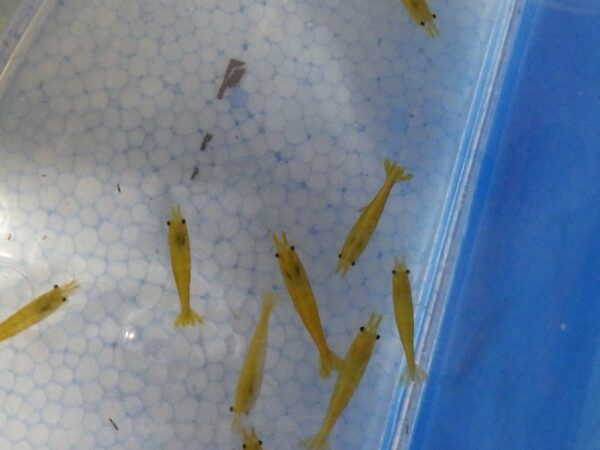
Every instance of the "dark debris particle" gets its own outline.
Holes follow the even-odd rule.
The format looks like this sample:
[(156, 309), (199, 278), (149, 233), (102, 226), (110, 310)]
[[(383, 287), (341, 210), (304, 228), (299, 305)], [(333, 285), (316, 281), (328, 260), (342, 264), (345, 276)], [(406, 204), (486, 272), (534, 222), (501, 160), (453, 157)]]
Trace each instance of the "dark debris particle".
[(123, 192), (121, 190), (120, 184), (117, 184), (117, 189), (119, 193)]
[(12, 233), (9, 233), (7, 237), (7, 241), (8, 239), (10, 241), (12, 237)]
[(119, 429), (117, 425), (112, 418), (108, 418), (109, 421), (112, 425), (115, 430), (118, 431)]
[(199, 171), (198, 167), (194, 167), (192, 174), (190, 178), (190, 180), (192, 180), (193, 181), (196, 177), (198, 175)]
[(211, 133), (207, 133), (204, 137), (201, 144), (200, 149), (202, 151), (206, 150), (207, 147), (210, 141), (212, 140), (213, 136)]
[(218, 91), (217, 98), (222, 99), (225, 92), (228, 88), (232, 88), (237, 86), (240, 82), (245, 72), (245, 62), (235, 59), (231, 59), (229, 62), (224, 75), (223, 81)]

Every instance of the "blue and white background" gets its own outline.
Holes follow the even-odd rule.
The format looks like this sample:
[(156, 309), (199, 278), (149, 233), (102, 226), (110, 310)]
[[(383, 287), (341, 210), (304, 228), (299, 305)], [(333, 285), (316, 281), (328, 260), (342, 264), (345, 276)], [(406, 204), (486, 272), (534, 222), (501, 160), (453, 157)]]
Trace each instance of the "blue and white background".
[[(261, 290), (278, 290), (281, 299), (272, 316), (264, 386), (251, 418), (266, 449), (286, 449), (318, 430), (335, 380), (319, 379), (316, 352), (283, 287), (269, 236), (284, 229), (304, 262), (319, 304), (322, 321), (332, 348), (342, 354), (372, 310), (384, 313), (381, 335), (365, 378), (332, 434), (333, 449), (375, 449), (380, 443), (402, 366), (403, 357), (392, 314), (389, 272), (395, 255), (408, 257), (417, 300), (430, 262), (455, 164), (499, 5), (497, 0), (430, 0), (441, 35), (435, 40), (413, 25), (399, 0), (195, 0), (65, 0), (56, 3), (8, 85), (0, 103), (0, 320), (55, 284), (77, 278), (82, 288), (49, 319), (0, 345), (0, 448), (24, 449), (232, 449), (242, 445), (230, 431), (230, 405), (244, 353), (258, 316)], [(383, 159), (394, 159), (414, 174), (413, 180), (395, 187), (369, 247), (343, 280), (334, 274), (338, 251), (358, 214), (384, 181)], [(179, 203), (188, 222), (192, 251), (192, 306), (207, 319), (203, 326), (176, 330), (172, 325), (180, 306), (170, 269), (165, 222), (172, 204)], [(247, 69), (239, 87), (227, 91), (222, 101), (215, 98), (229, 59), (245, 60)], [(428, 306), (423, 300), (415, 309), (419, 324)], [(204, 152), (199, 147), (207, 132), (214, 136)]]

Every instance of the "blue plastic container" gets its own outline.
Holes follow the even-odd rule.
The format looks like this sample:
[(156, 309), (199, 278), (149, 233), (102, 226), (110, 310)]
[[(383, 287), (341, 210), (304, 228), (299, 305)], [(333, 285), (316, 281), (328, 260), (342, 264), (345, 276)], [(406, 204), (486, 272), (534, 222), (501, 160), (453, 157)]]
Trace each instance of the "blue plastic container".
[[(230, 407), (243, 358), (259, 314), (261, 291), (274, 290), (281, 298), (272, 316), (263, 389), (248, 419), (268, 449), (287, 449), (319, 430), (335, 380), (319, 378), (317, 352), (287, 296), (275, 258), (271, 235), (284, 229), (309, 273), (329, 345), (342, 355), (372, 310), (383, 314), (379, 340), (361, 385), (331, 433), (332, 449), (381, 449), (594, 448), (595, 318), (596, 141), (598, 7), (591, 1), (430, 0), (441, 36), (433, 39), (411, 21), (400, 0), (222, 0), (24, 0), (3, 35), (10, 38), (0, 55), (0, 320), (55, 284), (77, 278), (82, 288), (53, 316), (0, 345), (0, 448), (232, 449), (241, 447), (240, 437), (230, 429)], [(382, 185), (386, 157), (406, 167), (413, 179), (394, 188), (370, 245), (344, 278), (334, 273), (338, 252), (359, 211)], [(395, 256), (407, 257), (414, 291), (417, 359), (431, 374), (426, 384), (403, 386), (398, 382), (405, 365), (392, 311), (390, 270)], [(174, 329), (179, 306), (166, 239), (166, 222), (174, 204), (180, 204), (190, 231), (192, 254), (191, 305), (206, 318), (204, 326)], [(217, 95), (230, 60), (244, 61), (241, 83)]]
[(522, 17), (482, 157), (471, 206), (467, 210), (466, 232), (456, 243), (460, 248), (435, 347), (430, 377), (419, 404), (416, 425), (409, 449), (591, 449), (599, 447), (596, 419), (599, 415), (597, 361), (599, 299), (599, 217), (600, 186), (597, 173), (600, 166), (598, 115), (600, 75), (599, 48), (600, 4), (588, 1), (525, 2)]

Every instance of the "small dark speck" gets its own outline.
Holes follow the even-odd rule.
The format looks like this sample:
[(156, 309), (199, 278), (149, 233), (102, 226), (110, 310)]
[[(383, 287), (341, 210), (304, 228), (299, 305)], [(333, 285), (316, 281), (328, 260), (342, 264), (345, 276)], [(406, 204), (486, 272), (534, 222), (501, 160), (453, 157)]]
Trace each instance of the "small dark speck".
[(48, 236), (46, 235), (44, 235), (42, 239), (42, 240), (46, 240)]
[(199, 171), (198, 167), (194, 167), (192, 174), (190, 178), (190, 180), (192, 180), (193, 181), (196, 177), (198, 175)]
[(204, 137), (201, 144), (200, 149), (202, 151), (206, 150), (208, 143), (212, 140), (213, 136), (211, 133), (207, 133)]
[(8, 40), (3, 40), (3, 44), (5, 47), (9, 47), (9, 45), (10, 45)]
[(10, 232), (7, 237), (7, 240), (11, 240), (12, 236), (12, 235)]
[(118, 431), (119, 429), (117, 425), (112, 418), (107, 419), (109, 420), (109, 421), (112, 425), (115, 430)]
[(239, 139), (239, 136), (236, 135), (235, 138), (236, 140)]
[(123, 192), (121, 190), (120, 184), (117, 184), (117, 189), (119, 193)]
[(41, 177), (44, 178), (48, 175), (45, 174), (41, 174)]
[(414, 118), (414, 114), (409, 114), (410, 119), (411, 118)]
[(117, 344), (117, 342), (115, 341), (111, 343), (111, 347), (114, 348), (116, 348)]
[(409, 431), (408, 424), (407, 426), (406, 424), (404, 430), (406, 435), (407, 433), (408, 435)]

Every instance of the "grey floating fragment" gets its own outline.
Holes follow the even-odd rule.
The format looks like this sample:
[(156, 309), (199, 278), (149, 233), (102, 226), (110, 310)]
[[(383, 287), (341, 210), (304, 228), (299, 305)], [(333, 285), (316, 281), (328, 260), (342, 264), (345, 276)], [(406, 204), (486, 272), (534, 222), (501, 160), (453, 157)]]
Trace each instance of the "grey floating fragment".
[(208, 143), (212, 140), (213, 136), (211, 133), (207, 133), (204, 137), (201, 144), (200, 149), (202, 151), (204, 151), (207, 147)]
[(236, 87), (240, 82), (245, 72), (245, 62), (235, 59), (231, 59), (226, 69), (224, 76), (223, 81), (219, 89), (217, 96), (218, 99), (222, 99), (226, 89)]

